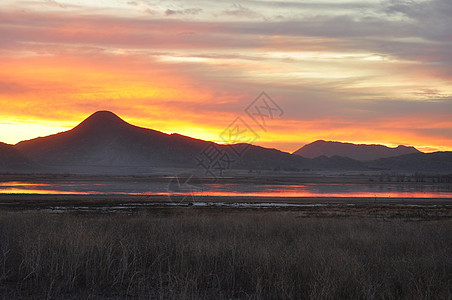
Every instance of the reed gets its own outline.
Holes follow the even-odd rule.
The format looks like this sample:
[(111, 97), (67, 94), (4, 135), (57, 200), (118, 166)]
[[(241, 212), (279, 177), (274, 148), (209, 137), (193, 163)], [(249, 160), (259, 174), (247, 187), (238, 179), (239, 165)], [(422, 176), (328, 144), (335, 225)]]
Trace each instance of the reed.
[(410, 222), (399, 220), (384, 221), (370, 218), (298, 218), (296, 214), (283, 212), (251, 213), (200, 214), (195, 212), (190, 214), (162, 216), (143, 214), (139, 216), (109, 215), (86, 216), (81, 215), (18, 214), (0, 214), (0, 293), (5, 298), (98, 298), (221, 299), (289, 299), (294, 298), (317, 299), (361, 298), (372, 299), (450, 299), (452, 295), (452, 221)]

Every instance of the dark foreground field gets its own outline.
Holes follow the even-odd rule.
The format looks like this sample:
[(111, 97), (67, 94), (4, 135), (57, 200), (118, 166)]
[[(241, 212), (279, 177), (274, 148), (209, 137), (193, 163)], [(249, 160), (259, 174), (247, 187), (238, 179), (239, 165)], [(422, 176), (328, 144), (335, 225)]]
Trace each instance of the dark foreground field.
[(451, 218), (414, 220), (401, 216), (394, 218), (374, 218), (366, 215), (343, 217), (311, 217), (296, 211), (261, 210), (257, 211), (236, 211), (196, 210), (188, 208), (177, 208), (165, 213), (144, 212), (137, 215), (117, 214), (61, 214), (0, 212), (0, 293), (5, 299), (28, 298), (73, 298), (91, 298), (232, 299), (280, 299), (301, 298), (320, 299), (371, 298), (400, 299), (450, 299), (452, 295), (452, 224)]

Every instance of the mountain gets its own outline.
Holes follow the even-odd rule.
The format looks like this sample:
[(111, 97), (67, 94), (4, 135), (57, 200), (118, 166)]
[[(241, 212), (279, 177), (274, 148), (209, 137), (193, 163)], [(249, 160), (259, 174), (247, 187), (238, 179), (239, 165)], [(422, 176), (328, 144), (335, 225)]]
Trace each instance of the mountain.
[(388, 158), (379, 159), (368, 163), (369, 167), (374, 169), (398, 171), (425, 172), (433, 172), (452, 173), (452, 152), (419, 153), (415, 153)]
[[(138, 172), (142, 170), (147, 171), (156, 167), (198, 167), (203, 165), (209, 168), (207, 160), (219, 149), (228, 155), (221, 159), (222, 166), (227, 166), (231, 168), (252, 169), (288, 169), (303, 165), (308, 160), (274, 149), (270, 149), (247, 144), (227, 145), (219, 145), (214, 143), (176, 134), (166, 134), (161, 132), (132, 125), (126, 122), (113, 113), (106, 111), (99, 111), (90, 116), (76, 127), (68, 131), (48, 136), (20, 142), (15, 147), (32, 160), (41, 164), (51, 167), (54, 171), (99, 173)], [(242, 151), (245, 146), (248, 151)]]
[[(132, 125), (126, 122), (112, 112), (100, 111), (93, 114), (71, 130), (48, 136), (20, 142), (14, 146), (0, 143), (0, 172), (8, 172), (12, 170), (27, 172), (34, 171), (36, 166), (47, 173), (131, 174), (147, 173), (156, 168), (196, 168), (207, 173), (211, 172), (218, 174), (219, 169), (278, 170), (361, 170), (400, 170), (452, 172), (452, 152), (424, 154), (411, 147), (390, 148), (377, 145), (357, 145), (342, 143), (318, 141), (304, 147), (293, 154), (249, 144), (222, 145), (177, 134), (169, 134)], [(394, 157), (371, 160), (374, 156), (395, 155), (408, 151), (413, 153)], [(313, 158), (308, 158), (295, 154), (306, 153)], [(338, 155), (330, 155), (335, 148)], [(321, 149), (314, 152), (313, 148)], [(353, 158), (367, 161), (363, 162)]]
[(68, 131), (48, 136), (20, 142), (15, 147), (32, 160), (44, 165), (59, 167), (65, 166), (70, 167), (119, 167), (123, 166), (134, 167), (147, 166), (151, 167), (172, 166), (187, 166), (193, 156), (200, 152), (206, 142), (175, 134), (169, 135), (161, 132), (132, 125), (124, 121), (116, 115), (107, 111), (98, 111), (90, 116), (74, 128)]
[(371, 145), (347, 143), (319, 140), (306, 145), (293, 153), (293, 154), (308, 158), (315, 158), (323, 155), (328, 157), (339, 156), (346, 157), (361, 161), (369, 161), (384, 158), (414, 153), (422, 153), (413, 147), (401, 146), (401, 145), (395, 148), (391, 148), (383, 145)]
[(0, 142), (0, 172), (9, 172), (24, 171), (28, 171), (37, 170), (38, 166), (32, 162), (16, 149), (11, 145)]
[(335, 156), (329, 157), (324, 155), (311, 159), (312, 168), (317, 169), (323, 169), (346, 170), (364, 170), (368, 169), (367, 165), (363, 162), (346, 157), (339, 156)]

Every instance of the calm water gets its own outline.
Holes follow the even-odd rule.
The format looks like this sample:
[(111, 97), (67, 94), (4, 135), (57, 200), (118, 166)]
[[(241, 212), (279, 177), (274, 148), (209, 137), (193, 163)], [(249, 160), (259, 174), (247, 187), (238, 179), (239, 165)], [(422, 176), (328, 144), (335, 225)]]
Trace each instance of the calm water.
[(199, 186), (160, 182), (102, 182), (65, 181), (56, 183), (10, 182), (0, 182), (0, 193), (17, 194), (21, 193), (28, 194), (113, 194), (136, 195), (185, 195), (192, 194), (200, 196), (259, 196), (282, 197), (369, 197), (432, 198), (452, 198), (452, 185), (406, 184), (317, 184), (283, 185), (234, 184), (207, 184)]

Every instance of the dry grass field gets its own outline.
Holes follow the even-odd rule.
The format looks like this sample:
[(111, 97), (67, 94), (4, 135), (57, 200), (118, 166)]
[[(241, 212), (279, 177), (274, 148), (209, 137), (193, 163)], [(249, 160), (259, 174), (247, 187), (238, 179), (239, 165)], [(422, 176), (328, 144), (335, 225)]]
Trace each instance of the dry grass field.
[(364, 213), (360, 216), (338, 217), (315, 217), (295, 211), (257, 210), (202, 210), (179, 208), (157, 213), (145, 212), (133, 215), (121, 214), (60, 214), (5, 212), (0, 213), (0, 294), (5, 299), (77, 299), (81, 298), (134, 299), (301, 299), (451, 299), (452, 293), (452, 218), (413, 220), (400, 215), (394, 218), (376, 218)]

